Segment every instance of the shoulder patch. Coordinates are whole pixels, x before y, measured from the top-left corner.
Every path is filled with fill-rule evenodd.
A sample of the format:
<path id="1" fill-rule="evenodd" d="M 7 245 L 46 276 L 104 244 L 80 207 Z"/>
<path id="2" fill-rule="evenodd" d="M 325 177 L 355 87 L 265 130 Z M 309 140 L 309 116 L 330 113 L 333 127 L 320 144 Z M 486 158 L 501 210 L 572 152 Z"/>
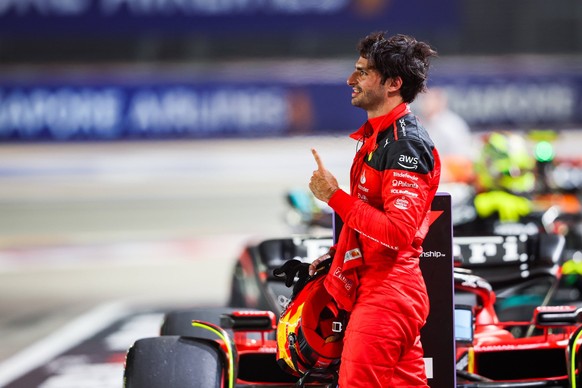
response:
<path id="1" fill-rule="evenodd" d="M 379 133 L 375 151 L 366 157 L 365 163 L 373 169 L 381 171 L 392 169 L 397 170 L 423 174 L 431 171 L 434 167 L 434 156 L 432 151 L 433 145 L 430 138 L 424 129 L 418 125 L 416 117 L 412 114 L 407 114 L 397 120 L 387 129 Z"/>
<path id="2" fill-rule="evenodd" d="M 389 154 L 387 156 L 385 169 L 392 169 L 424 174 L 430 172 L 434 167 L 434 159 L 431 148 L 430 150 L 425 143 L 415 140 L 406 140 L 400 139 L 391 146 Z"/>

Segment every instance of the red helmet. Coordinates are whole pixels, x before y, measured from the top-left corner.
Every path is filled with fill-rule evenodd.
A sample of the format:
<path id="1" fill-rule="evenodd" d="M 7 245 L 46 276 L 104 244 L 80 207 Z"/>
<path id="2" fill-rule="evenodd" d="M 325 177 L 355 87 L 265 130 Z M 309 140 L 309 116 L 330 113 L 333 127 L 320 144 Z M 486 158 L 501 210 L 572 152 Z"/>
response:
<path id="1" fill-rule="evenodd" d="M 317 276 L 308 281 L 304 287 L 294 295 L 279 319 L 277 330 L 277 362 L 285 370 L 293 375 L 302 376 L 315 371 L 326 373 L 337 371 L 343 347 L 343 338 L 346 321 L 346 312 L 339 309 L 332 298 L 326 290 L 323 283 L 325 276 Z"/>

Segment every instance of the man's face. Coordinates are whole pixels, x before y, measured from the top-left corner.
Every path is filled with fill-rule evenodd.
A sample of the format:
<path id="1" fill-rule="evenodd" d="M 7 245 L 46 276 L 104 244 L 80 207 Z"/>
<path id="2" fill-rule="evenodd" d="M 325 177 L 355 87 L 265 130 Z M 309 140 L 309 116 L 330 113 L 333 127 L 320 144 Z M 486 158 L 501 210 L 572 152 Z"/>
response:
<path id="1" fill-rule="evenodd" d="M 353 106 L 359 107 L 369 112 L 378 111 L 385 102 L 387 98 L 388 92 L 386 88 L 386 84 L 381 84 L 381 75 L 376 69 L 369 67 L 368 60 L 360 56 L 355 65 L 355 69 L 346 82 L 352 89 L 351 102 Z"/>

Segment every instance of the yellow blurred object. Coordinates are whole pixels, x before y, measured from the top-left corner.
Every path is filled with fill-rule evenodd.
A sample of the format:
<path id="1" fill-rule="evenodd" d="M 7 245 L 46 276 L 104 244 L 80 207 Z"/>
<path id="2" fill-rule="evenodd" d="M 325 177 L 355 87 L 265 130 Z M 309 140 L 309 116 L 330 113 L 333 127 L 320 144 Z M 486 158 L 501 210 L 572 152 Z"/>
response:
<path id="1" fill-rule="evenodd" d="M 477 161 L 475 165 L 476 182 L 480 191 L 485 191 L 501 189 L 512 193 L 521 195 L 530 193 L 535 189 L 536 178 L 534 173 L 535 165 L 535 160 L 522 136 L 508 132 L 492 132 L 485 137 L 480 157 Z"/>
<path id="2" fill-rule="evenodd" d="M 562 266 L 562 274 L 565 275 L 582 275 L 582 261 L 578 260 L 567 260 Z"/>
<path id="3" fill-rule="evenodd" d="M 506 192 L 502 191 L 491 191 L 478 194 L 475 198 L 474 203 L 478 214 L 482 219 L 498 213 L 501 222 L 517 222 L 521 217 L 529 214 L 532 209 L 532 204 L 529 199 Z"/>

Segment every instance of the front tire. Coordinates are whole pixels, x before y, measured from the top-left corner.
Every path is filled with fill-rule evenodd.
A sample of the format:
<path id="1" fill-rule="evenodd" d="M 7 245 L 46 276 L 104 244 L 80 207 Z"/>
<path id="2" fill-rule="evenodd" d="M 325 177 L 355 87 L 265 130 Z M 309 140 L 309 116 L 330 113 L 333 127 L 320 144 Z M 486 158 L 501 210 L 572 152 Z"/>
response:
<path id="1" fill-rule="evenodd" d="M 176 336 L 164 336 L 137 340 L 127 352 L 124 374 L 124 388 L 141 388 L 194 387 L 219 388 L 224 386 L 226 358 L 224 353 L 216 342 L 211 340 L 189 338 Z"/>

